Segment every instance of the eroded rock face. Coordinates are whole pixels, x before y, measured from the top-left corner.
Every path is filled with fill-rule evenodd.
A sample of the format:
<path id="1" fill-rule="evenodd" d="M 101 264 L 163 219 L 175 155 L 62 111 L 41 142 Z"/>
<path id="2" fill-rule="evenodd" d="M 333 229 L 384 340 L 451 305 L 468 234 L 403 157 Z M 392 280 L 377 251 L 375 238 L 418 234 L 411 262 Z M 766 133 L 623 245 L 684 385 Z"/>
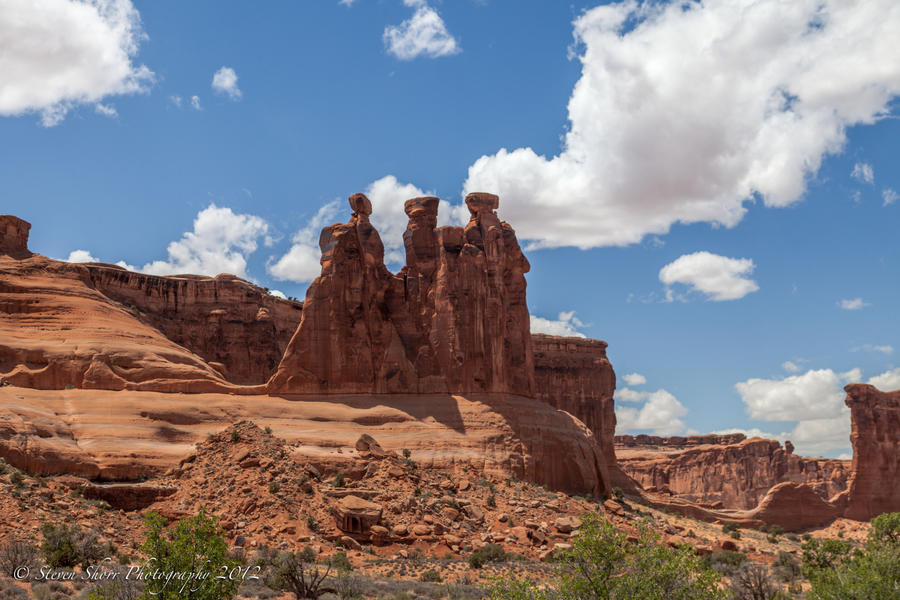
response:
<path id="1" fill-rule="evenodd" d="M 753 517 L 768 524 L 778 524 L 790 531 L 796 531 L 829 523 L 840 515 L 840 508 L 824 499 L 815 492 L 811 486 L 790 482 L 783 482 L 771 488 L 752 512 Z"/>
<path id="2" fill-rule="evenodd" d="M 12 215 L 0 215 L 0 255 L 4 254 L 16 258 L 25 258 L 31 255 L 28 249 L 28 240 L 31 224 Z"/>
<path id="3" fill-rule="evenodd" d="M 262 289 L 234 276 L 223 274 L 216 277 L 188 276 L 161 277 L 131 272 L 116 268 L 97 265 L 87 265 L 90 276 L 89 284 L 108 298 L 128 307 L 142 320 L 160 331 L 166 338 L 198 355 L 231 383 L 244 385 L 265 383 L 275 370 L 301 317 L 302 303 L 283 300 L 269 295 Z"/>
<path id="4" fill-rule="evenodd" d="M 513 229 L 494 214 L 498 197 L 487 194 L 470 194 L 466 201 L 472 217 L 466 227 L 437 227 L 438 198 L 431 197 L 414 198 L 404 204 L 410 222 L 404 234 L 407 265 L 395 276 L 384 265 L 384 247 L 377 232 L 369 222 L 371 203 L 359 193 L 349 200 L 354 212 L 349 223 L 326 226 L 320 237 L 322 273 L 308 288 L 302 319 L 268 388 L 269 393 L 405 393 L 498 392 L 532 395 L 534 388 L 533 361 L 525 292 L 528 263 L 520 249 Z"/>
<path id="5" fill-rule="evenodd" d="M 852 474 L 849 484 L 845 516 L 857 520 L 867 520 L 886 512 L 900 511 L 900 391 L 882 392 L 873 386 L 864 384 L 852 384 L 845 387 L 847 394 L 845 402 L 851 410 L 851 441 L 853 449 Z"/>
<path id="6" fill-rule="evenodd" d="M 212 278 L 192 275 L 160 277 L 130 272 L 112 265 L 65 263 L 27 252 L 28 223 L 14 217 L 1 217 L 0 222 L 4 252 L 0 252 L 0 373 L 11 385 L 60 390 L 68 386 L 98 389 L 147 389 L 184 392 L 225 391 L 233 384 L 262 384 L 271 375 L 300 319 L 301 305 L 269 296 L 263 289 L 227 274 Z"/>
<path id="7" fill-rule="evenodd" d="M 618 435 L 614 437 L 614 444 L 621 446 L 628 447 L 651 446 L 682 448 L 704 445 L 730 445 L 739 443 L 748 438 L 742 433 L 732 434 L 713 434 L 689 436 L 653 436 L 645 434 L 631 435 Z M 792 451 L 793 447 L 788 440 L 785 445 L 786 450 Z"/>
<path id="8" fill-rule="evenodd" d="M 849 461 L 800 457 L 785 451 L 777 440 L 756 439 L 740 439 L 737 443 L 715 444 L 698 443 L 718 436 L 700 436 L 684 438 L 654 438 L 650 436 L 617 436 L 615 440 L 626 442 L 618 447 L 617 454 L 621 469 L 648 491 L 669 494 L 684 500 L 715 508 L 750 509 L 756 507 L 773 487 L 784 482 L 807 484 L 810 490 L 825 501 L 845 490 L 851 473 Z M 640 446 L 634 438 L 645 438 L 650 444 Z"/>
<path id="9" fill-rule="evenodd" d="M 607 343 L 599 340 L 533 334 L 532 339 L 535 375 L 535 397 L 578 418 L 593 431 L 599 442 L 609 468 L 616 467 L 616 455 L 613 441 L 616 423 L 613 397 L 616 385 L 616 376 L 606 354 Z"/>

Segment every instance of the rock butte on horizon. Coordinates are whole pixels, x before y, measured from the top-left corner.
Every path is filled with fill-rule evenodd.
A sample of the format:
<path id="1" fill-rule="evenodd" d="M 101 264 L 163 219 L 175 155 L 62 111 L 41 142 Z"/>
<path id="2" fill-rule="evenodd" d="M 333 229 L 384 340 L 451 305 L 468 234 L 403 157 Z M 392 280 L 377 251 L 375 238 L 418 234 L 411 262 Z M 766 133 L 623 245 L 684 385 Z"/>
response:
<path id="1" fill-rule="evenodd" d="M 653 492 L 647 492 L 621 471 L 615 452 L 614 373 L 602 341 L 531 334 L 525 293 L 528 264 L 511 226 L 497 218 L 498 196 L 482 193 L 466 196 L 471 221 L 464 227 L 437 227 L 437 197 L 416 197 L 404 203 L 409 222 L 403 236 L 407 263 L 396 276 L 386 269 L 381 238 L 369 221 L 372 204 L 362 193 L 350 196 L 351 221 L 324 227 L 320 238 L 322 274 L 309 286 L 304 304 L 273 299 L 261 288 L 229 275 L 156 277 L 101 264 L 70 264 L 31 254 L 27 246 L 30 224 L 13 216 L 0 215 L 0 374 L 15 386 L 57 391 L 68 386 L 106 390 L 208 393 L 240 397 L 245 394 L 390 394 L 402 404 L 404 395 L 481 394 L 520 398 L 519 405 L 533 411 L 532 398 L 573 414 L 590 428 L 556 425 L 553 441 L 517 417 L 508 442 L 526 466 L 512 471 L 556 488 L 604 494 L 616 484 L 661 506 L 703 518 L 775 523 L 794 528 L 825 522 L 842 514 L 864 520 L 887 509 L 900 510 L 898 391 L 887 395 L 867 386 L 848 386 L 854 456 L 849 475 L 836 462 L 799 458 L 773 441 L 724 439 L 646 464 L 627 456 L 626 469 Z M 11 446 L 0 439 L 0 453 L 27 461 L 42 458 L 22 455 L 21 440 Z M 0 438 L 47 435 L 26 422 Z M 727 491 L 714 482 L 750 474 Z M 566 435 L 579 450 L 564 452 Z M 716 511 L 726 502 L 741 511 Z M 556 455 L 557 465 L 536 464 Z M 479 418 L 471 410 L 462 420 Z"/>

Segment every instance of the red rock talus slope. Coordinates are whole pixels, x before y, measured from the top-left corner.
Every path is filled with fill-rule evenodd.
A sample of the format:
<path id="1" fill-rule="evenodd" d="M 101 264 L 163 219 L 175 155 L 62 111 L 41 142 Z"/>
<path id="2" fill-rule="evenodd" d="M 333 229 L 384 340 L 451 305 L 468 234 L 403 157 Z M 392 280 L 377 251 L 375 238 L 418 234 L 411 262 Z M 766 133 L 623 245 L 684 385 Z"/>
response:
<path id="1" fill-rule="evenodd" d="M 350 223 L 327 226 L 320 236 L 322 273 L 307 290 L 301 322 L 268 386 L 269 393 L 402 393 L 501 392 L 532 396 L 534 388 L 534 372 L 524 274 L 530 269 L 511 227 L 497 218 L 498 197 L 487 194 L 471 194 L 465 199 L 472 217 L 466 227 L 436 227 L 439 200 L 433 197 L 415 198 L 404 204 L 410 221 L 404 235 L 407 265 L 395 276 L 383 264 L 384 249 L 378 234 L 369 222 L 371 203 L 360 193 L 349 198 L 353 213 Z"/>
<path id="2" fill-rule="evenodd" d="M 845 387 L 847 394 L 845 401 L 851 410 L 851 441 L 853 448 L 852 474 L 847 495 L 846 517 L 859 520 L 867 520 L 886 512 L 900 511 L 900 391 L 882 392 L 870 385 L 852 384 Z"/>
<path id="3" fill-rule="evenodd" d="M 398 452 L 407 447 L 419 465 L 443 468 L 468 465 L 505 479 L 513 477 L 576 494 L 601 495 L 609 491 L 603 476 L 603 458 L 596 440 L 580 421 L 535 399 L 503 394 L 446 395 L 311 395 L 298 402 L 276 397 L 91 390 L 40 390 L 0 386 L 0 455 L 11 464 L 35 474 L 73 473 L 93 479 L 120 480 L 163 473 L 191 453 L 196 443 L 240 420 L 249 419 L 287 440 L 296 458 L 334 468 L 360 456 L 355 446 L 362 434 L 370 434 L 385 450 Z"/>
<path id="4" fill-rule="evenodd" d="M 783 449 L 778 441 L 755 438 L 748 440 L 738 433 L 738 437 L 724 436 L 721 440 L 724 444 L 714 443 L 717 436 L 704 436 L 673 438 L 654 438 L 650 436 L 616 436 L 619 467 L 646 490 L 670 494 L 684 500 L 709 506 L 737 509 L 750 509 L 756 506 L 775 485 L 784 482 L 808 484 L 811 491 L 826 501 L 846 489 L 851 470 L 849 462 L 835 459 L 809 458 L 797 456 Z M 648 444 L 637 444 L 641 438 Z"/>
<path id="5" fill-rule="evenodd" d="M 211 278 L 194 276 L 160 277 L 131 273 L 110 265 L 80 265 L 51 260 L 27 251 L 28 224 L 14 217 L 0 216 L 0 341 L 0 375 L 15 385 L 56 390 L 69 386 L 100 389 L 151 389 L 165 391 L 208 391 L 229 389 L 228 380 L 240 383 L 263 383 L 274 369 L 289 332 L 299 320 L 300 305 L 269 297 L 262 289 L 228 275 Z"/>

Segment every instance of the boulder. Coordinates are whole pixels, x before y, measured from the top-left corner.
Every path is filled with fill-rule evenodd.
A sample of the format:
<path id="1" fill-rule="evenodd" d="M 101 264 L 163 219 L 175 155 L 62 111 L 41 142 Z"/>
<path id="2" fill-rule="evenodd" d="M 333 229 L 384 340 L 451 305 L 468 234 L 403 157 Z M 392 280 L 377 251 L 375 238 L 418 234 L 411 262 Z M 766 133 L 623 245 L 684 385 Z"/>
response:
<path id="1" fill-rule="evenodd" d="M 383 511 L 382 506 L 378 504 L 353 495 L 344 496 L 336 505 L 335 514 L 336 525 L 339 529 L 346 532 L 362 534 L 367 532 L 371 526 L 380 523 Z"/>
<path id="2" fill-rule="evenodd" d="M 375 458 L 383 458 L 389 455 L 373 437 L 367 434 L 363 434 L 357 441 L 355 445 L 356 450 L 362 455 L 371 456 Z"/>

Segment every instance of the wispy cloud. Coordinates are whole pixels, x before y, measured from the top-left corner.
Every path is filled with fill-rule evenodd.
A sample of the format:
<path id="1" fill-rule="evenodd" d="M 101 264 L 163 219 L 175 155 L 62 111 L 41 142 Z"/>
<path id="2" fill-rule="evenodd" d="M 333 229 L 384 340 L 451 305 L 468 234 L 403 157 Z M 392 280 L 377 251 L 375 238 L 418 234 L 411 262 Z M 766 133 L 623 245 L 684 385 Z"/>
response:
<path id="1" fill-rule="evenodd" d="M 874 171 L 872 166 L 867 163 L 856 163 L 851 173 L 851 176 L 856 179 L 865 183 L 874 184 Z"/>
<path id="2" fill-rule="evenodd" d="M 852 299 L 842 299 L 837 303 L 840 308 L 844 310 L 859 310 L 870 305 L 871 304 L 866 302 L 860 297 Z"/>

